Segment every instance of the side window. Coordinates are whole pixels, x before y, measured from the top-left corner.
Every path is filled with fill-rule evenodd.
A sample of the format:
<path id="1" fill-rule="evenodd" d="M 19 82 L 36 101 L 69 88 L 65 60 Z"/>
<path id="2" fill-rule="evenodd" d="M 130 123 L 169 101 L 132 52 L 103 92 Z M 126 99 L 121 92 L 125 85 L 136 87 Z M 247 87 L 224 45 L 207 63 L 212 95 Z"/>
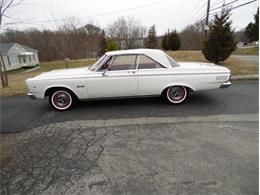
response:
<path id="1" fill-rule="evenodd" d="M 162 68 L 166 68 L 164 67 L 150 58 L 144 55 L 141 55 L 139 56 L 138 69 L 151 69 Z"/>
<path id="2" fill-rule="evenodd" d="M 110 65 L 108 70 L 110 71 L 121 70 L 127 70 L 136 69 L 136 63 L 137 55 L 120 55 L 118 56 L 114 56 L 112 61 Z"/>

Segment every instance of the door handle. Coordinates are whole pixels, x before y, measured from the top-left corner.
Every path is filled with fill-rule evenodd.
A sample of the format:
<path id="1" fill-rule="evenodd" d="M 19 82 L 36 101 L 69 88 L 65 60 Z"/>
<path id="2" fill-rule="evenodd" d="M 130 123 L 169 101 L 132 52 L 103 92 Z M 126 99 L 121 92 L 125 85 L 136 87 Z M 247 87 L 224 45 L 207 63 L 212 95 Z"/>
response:
<path id="1" fill-rule="evenodd" d="M 137 72 L 135 71 L 128 71 L 128 73 L 136 74 L 135 73 Z"/>

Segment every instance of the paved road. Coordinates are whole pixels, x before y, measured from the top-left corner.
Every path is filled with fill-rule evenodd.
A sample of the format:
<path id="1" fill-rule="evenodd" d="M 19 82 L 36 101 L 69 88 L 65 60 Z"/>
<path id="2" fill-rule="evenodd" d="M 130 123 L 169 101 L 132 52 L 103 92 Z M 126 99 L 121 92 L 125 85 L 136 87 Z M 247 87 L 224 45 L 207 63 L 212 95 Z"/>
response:
<path id="1" fill-rule="evenodd" d="M 259 64 L 259 56 L 257 55 L 232 55 L 232 57 L 236 57 L 241 59 L 241 60 L 250 62 L 254 63 Z"/>
<path id="2" fill-rule="evenodd" d="M 1 121 L 1 132 L 21 132 L 46 123 L 51 123 L 67 121 L 80 120 L 107 119 L 129 118 L 150 117 L 173 117 L 177 116 L 181 117 L 186 116 L 204 116 L 222 114 L 224 114 L 258 113 L 258 82 L 252 81 L 253 82 L 241 83 L 234 83 L 229 89 L 220 89 L 208 91 L 192 93 L 189 98 L 188 101 L 181 105 L 169 105 L 163 102 L 158 98 L 131 99 L 82 102 L 75 108 L 67 112 L 56 112 L 49 106 L 47 101 L 37 100 L 34 101 L 25 96 L 11 97 L 5 97 L 1 99 L 2 106 Z"/>

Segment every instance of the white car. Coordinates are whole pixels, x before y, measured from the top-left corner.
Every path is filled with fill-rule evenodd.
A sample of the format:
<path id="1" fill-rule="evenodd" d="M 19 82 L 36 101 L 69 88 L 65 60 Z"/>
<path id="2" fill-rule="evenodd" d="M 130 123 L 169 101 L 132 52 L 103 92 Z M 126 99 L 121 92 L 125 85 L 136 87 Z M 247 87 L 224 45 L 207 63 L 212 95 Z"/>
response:
<path id="1" fill-rule="evenodd" d="M 69 69 L 55 70 L 49 72 L 43 73 L 38 76 L 26 80 L 29 92 L 28 95 L 34 99 L 45 99 L 48 97 L 51 106 L 60 111 L 70 109 L 77 100 L 83 100 L 125 97 L 150 96 L 163 96 L 169 103 L 176 104 L 182 103 L 187 97 L 189 92 L 221 88 L 225 88 L 231 85 L 230 80 L 231 73 L 229 69 L 221 66 L 210 63 L 190 62 L 177 62 L 161 50 L 153 49 L 134 49 L 132 50 L 125 50 L 106 52 L 96 63 L 89 67 Z"/>

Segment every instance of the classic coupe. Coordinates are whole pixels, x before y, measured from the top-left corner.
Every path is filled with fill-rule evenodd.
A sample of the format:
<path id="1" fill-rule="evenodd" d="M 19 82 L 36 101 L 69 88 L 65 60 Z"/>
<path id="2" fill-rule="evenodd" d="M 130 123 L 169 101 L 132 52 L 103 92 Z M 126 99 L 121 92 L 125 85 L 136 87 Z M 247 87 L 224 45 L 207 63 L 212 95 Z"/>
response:
<path id="1" fill-rule="evenodd" d="M 51 106 L 55 109 L 61 111 L 67 110 L 71 108 L 77 100 L 85 100 L 96 99 L 129 97 L 148 96 L 163 96 L 170 104 L 179 104 L 185 101 L 190 92 L 220 88 L 225 88 L 231 85 L 230 78 L 231 74 L 230 69 L 210 63 L 190 62 L 177 62 L 161 50 L 153 49 L 133 49 L 131 50 L 124 50 L 107 52 L 92 65 L 88 67 L 57 70 L 44 73 L 32 78 L 27 79 L 26 82 L 28 89 L 28 95 L 33 99 L 44 99 L 48 98 Z"/>

